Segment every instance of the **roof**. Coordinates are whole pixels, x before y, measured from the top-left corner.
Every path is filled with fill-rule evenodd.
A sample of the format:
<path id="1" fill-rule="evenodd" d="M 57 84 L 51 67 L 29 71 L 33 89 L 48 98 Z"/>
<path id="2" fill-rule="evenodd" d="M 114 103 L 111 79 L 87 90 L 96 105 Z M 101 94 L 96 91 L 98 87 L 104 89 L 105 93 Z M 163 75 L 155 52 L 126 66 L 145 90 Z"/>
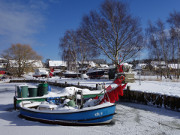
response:
<path id="1" fill-rule="evenodd" d="M 106 64 L 100 64 L 100 67 L 104 68 L 108 68 L 109 66 Z"/>
<path id="2" fill-rule="evenodd" d="M 96 67 L 96 65 L 93 61 L 89 61 L 89 65 L 92 67 Z"/>
<path id="3" fill-rule="evenodd" d="M 67 65 L 65 61 L 58 61 L 52 60 L 54 61 L 50 60 L 49 63 L 50 68 L 51 67 L 55 67 L 62 66 L 66 67 Z"/>
<path id="4" fill-rule="evenodd" d="M 33 67 L 39 67 L 39 68 L 43 67 L 42 61 L 40 60 L 28 60 L 27 64 L 29 61 L 29 63 L 33 63 Z M 16 60 L 10 60 L 10 65 L 13 67 L 18 67 L 18 64 Z"/>

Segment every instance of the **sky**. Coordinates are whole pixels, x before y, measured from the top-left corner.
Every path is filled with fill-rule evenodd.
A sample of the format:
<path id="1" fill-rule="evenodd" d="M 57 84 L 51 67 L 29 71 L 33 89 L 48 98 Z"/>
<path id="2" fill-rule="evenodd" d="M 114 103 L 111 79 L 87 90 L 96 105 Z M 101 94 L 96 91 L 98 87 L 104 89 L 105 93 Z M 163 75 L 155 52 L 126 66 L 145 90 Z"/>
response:
<path id="1" fill-rule="evenodd" d="M 31 46 L 38 54 L 42 56 L 44 61 L 47 59 L 56 60 L 61 60 L 59 47 L 59 41 L 64 35 L 67 30 L 76 30 L 79 26 L 81 22 L 83 16 L 87 14 L 92 10 L 98 10 L 101 4 L 105 0 L 0 0 L 0 54 L 7 49 L 13 44 L 19 43 L 23 44 L 27 44 Z M 175 10 L 180 12 L 180 0 L 120 0 L 125 2 L 129 5 L 129 9 L 133 16 L 140 18 L 143 30 L 147 27 L 147 23 L 150 19 L 153 22 L 160 18 L 164 21 L 168 18 L 169 13 L 173 12 Z M 146 52 L 142 52 L 141 57 L 146 58 Z"/>

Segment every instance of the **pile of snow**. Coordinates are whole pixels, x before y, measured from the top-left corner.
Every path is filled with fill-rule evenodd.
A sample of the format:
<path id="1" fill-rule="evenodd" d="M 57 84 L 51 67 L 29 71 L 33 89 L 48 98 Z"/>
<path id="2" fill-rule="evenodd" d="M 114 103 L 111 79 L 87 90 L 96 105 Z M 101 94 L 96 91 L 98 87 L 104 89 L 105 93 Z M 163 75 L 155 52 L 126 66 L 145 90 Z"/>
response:
<path id="1" fill-rule="evenodd" d="M 61 92 L 61 93 L 65 93 L 69 95 L 74 95 L 76 91 L 77 93 L 78 90 L 82 90 L 83 94 L 83 95 L 90 94 L 98 94 L 104 91 L 102 90 L 91 91 L 88 89 L 82 89 L 75 87 L 68 87 L 64 88 Z"/>

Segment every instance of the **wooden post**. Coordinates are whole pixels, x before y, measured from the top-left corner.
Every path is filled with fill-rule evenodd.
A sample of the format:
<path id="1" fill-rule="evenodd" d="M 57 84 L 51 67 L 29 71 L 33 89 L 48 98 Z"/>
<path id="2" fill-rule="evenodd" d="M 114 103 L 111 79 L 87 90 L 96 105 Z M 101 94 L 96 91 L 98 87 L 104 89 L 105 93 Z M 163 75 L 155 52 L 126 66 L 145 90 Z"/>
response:
<path id="1" fill-rule="evenodd" d="M 17 100 L 15 96 L 14 97 L 14 110 L 18 109 L 17 108 L 16 103 Z"/>

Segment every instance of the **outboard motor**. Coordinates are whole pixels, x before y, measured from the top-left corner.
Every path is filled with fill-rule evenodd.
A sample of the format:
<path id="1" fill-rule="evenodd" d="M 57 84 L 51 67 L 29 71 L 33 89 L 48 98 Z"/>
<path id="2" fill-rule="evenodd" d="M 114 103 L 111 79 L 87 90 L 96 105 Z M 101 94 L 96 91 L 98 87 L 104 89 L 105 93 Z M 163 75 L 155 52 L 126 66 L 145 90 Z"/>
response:
<path id="1" fill-rule="evenodd" d="M 75 92 L 76 105 L 77 105 L 79 109 L 83 107 L 83 95 L 82 90 L 79 90 Z"/>

